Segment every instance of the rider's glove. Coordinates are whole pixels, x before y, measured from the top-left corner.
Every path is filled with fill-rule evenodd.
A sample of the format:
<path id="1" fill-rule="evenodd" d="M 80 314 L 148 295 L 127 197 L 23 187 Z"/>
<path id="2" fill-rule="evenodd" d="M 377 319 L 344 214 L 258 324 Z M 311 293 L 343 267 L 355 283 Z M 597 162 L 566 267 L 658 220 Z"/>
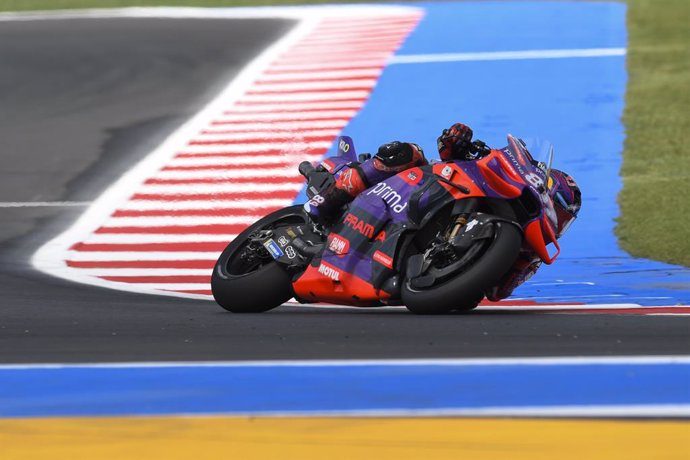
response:
<path id="1" fill-rule="evenodd" d="M 473 133 L 472 129 L 468 126 L 461 123 L 455 123 L 449 128 L 444 130 L 437 140 L 437 145 L 439 153 L 441 159 L 445 161 L 453 160 L 474 159 L 467 156 L 470 154 L 470 149 Z"/>

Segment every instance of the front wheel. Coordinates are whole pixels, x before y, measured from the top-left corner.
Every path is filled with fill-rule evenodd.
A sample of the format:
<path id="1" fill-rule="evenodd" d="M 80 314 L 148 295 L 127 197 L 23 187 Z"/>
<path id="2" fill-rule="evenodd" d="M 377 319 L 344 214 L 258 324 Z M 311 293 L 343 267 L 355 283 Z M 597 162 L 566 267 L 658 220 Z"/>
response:
<path id="1" fill-rule="evenodd" d="M 493 235 L 479 247 L 473 249 L 475 253 L 470 262 L 460 267 L 452 276 L 441 278 L 430 286 L 416 287 L 410 279 L 406 279 L 402 287 L 402 301 L 411 312 L 418 314 L 439 314 L 446 313 L 456 310 L 470 310 L 476 307 L 483 298 L 485 290 L 496 284 L 512 265 L 517 258 L 522 242 L 522 234 L 518 227 L 508 222 L 499 220 L 491 223 L 493 227 Z M 431 263 L 430 270 L 436 269 Z M 448 268 L 442 268 L 439 272 Z"/>
<path id="2" fill-rule="evenodd" d="M 291 277 L 270 255 L 261 245 L 253 241 L 259 233 L 284 226 L 301 225 L 308 221 L 301 205 L 296 205 L 276 211 L 264 217 L 240 233 L 226 248 L 220 256 L 214 268 L 211 283 L 213 296 L 218 304 L 225 309 L 234 313 L 258 313 L 267 311 L 281 305 L 293 296 Z"/>

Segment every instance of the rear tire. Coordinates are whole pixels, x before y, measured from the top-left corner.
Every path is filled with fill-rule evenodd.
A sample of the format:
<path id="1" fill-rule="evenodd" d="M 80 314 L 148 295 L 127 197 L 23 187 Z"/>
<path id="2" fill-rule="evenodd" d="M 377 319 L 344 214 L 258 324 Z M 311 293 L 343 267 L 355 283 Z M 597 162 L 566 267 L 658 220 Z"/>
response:
<path id="1" fill-rule="evenodd" d="M 514 263 L 517 257 L 522 244 L 522 233 L 515 225 L 500 221 L 494 223 L 496 229 L 494 235 L 493 240 L 478 261 L 467 269 L 451 279 L 427 289 L 417 290 L 410 286 L 410 281 L 406 279 L 402 287 L 402 301 L 409 310 L 416 314 L 439 314 L 448 313 L 454 310 L 466 311 L 475 308 L 483 298 L 485 290 L 495 285 Z"/>
<path id="2" fill-rule="evenodd" d="M 296 205 L 276 211 L 261 219 L 246 229 L 226 247 L 216 263 L 212 276 L 211 285 L 214 298 L 221 307 L 233 313 L 261 313 L 280 306 L 293 296 L 292 283 L 292 277 L 282 267 L 272 260 L 256 267 L 250 267 L 246 273 L 236 267 L 238 254 L 246 245 L 249 235 L 259 230 L 275 228 L 282 224 L 287 225 L 303 224 L 307 220 L 301 205 Z"/>

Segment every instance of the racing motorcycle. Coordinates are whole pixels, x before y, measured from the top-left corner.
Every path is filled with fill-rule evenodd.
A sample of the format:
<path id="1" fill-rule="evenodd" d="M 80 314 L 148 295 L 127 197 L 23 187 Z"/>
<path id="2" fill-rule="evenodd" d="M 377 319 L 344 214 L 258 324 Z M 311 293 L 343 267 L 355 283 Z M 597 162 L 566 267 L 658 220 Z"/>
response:
<path id="1" fill-rule="evenodd" d="M 219 306 L 236 313 L 265 312 L 293 298 L 302 303 L 323 302 L 356 306 L 404 305 L 416 314 L 434 314 L 473 309 L 513 265 L 523 244 L 532 248 L 545 264 L 551 264 L 561 251 L 556 238 L 556 215 L 549 192 L 549 172 L 553 149 L 547 164 L 535 161 L 522 140 L 508 134 L 508 146 L 492 150 L 479 140 L 471 148 L 484 156 L 474 161 L 438 162 L 406 170 L 362 192 L 328 224 L 313 221 L 303 205 L 290 206 L 271 213 L 247 228 L 227 246 L 216 262 L 212 276 L 212 293 Z M 321 199 L 320 193 L 332 185 L 345 164 L 366 159 L 366 155 L 357 156 L 351 137 L 339 138 L 338 158 L 342 159 L 340 166 L 326 168 L 323 163 L 315 168 L 308 161 L 300 164 L 299 171 L 307 180 L 307 195 L 310 200 Z"/>

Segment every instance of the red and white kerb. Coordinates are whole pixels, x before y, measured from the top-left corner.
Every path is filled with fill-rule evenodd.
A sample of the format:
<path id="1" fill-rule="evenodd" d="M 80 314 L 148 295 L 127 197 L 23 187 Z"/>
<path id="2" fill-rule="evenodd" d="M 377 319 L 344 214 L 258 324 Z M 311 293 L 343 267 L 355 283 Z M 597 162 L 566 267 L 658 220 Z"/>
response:
<path id="1" fill-rule="evenodd" d="M 159 161 L 137 165 L 137 180 L 118 201 L 100 199 L 93 205 L 101 208 L 92 210 L 71 229 L 42 248 L 33 259 L 41 270 L 74 280 L 122 290 L 193 297 L 210 295 L 211 270 L 220 252 L 244 228 L 269 212 L 292 204 L 304 182 L 296 167 L 303 160 L 319 160 L 329 148 L 339 133 L 365 104 L 387 62 L 421 19 L 421 11 L 413 8 L 359 8 L 358 15 L 344 15 L 328 9 L 319 17 L 312 14 L 296 27 L 300 29 L 267 60 L 258 65 L 242 90 L 231 97 L 212 103 L 215 110 L 182 139 L 179 134 L 166 153 L 158 154 Z"/>

